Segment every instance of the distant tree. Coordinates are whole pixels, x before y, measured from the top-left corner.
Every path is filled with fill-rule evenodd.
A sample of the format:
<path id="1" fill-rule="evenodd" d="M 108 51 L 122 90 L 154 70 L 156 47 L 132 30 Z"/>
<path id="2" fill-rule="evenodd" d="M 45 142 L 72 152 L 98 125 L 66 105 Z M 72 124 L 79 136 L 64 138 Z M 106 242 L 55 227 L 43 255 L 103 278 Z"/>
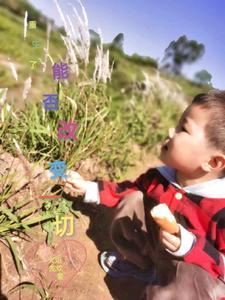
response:
<path id="1" fill-rule="evenodd" d="M 182 70 L 183 65 L 186 63 L 193 63 L 203 55 L 205 51 L 205 48 L 203 44 L 201 44 L 194 40 L 188 40 L 186 36 L 185 35 L 180 37 L 177 41 L 172 41 L 166 49 L 164 53 L 164 57 L 162 61 L 162 64 L 161 69 L 167 70 L 169 72 L 176 75 L 180 75 Z"/>
<path id="2" fill-rule="evenodd" d="M 98 33 L 91 29 L 89 29 L 89 32 L 92 45 L 96 45 L 96 44 L 100 45 L 101 42 L 100 37 Z"/>
<path id="3" fill-rule="evenodd" d="M 124 35 L 123 33 L 119 33 L 113 40 L 111 44 L 113 47 L 118 48 L 123 51 Z"/>
<path id="4" fill-rule="evenodd" d="M 62 27 L 58 27 L 58 31 L 63 35 L 66 36 L 66 32 L 64 26 L 60 26 Z"/>
<path id="5" fill-rule="evenodd" d="M 211 85 L 212 83 L 211 84 L 212 75 L 206 70 L 202 70 L 200 71 L 195 73 L 195 75 L 194 79 L 196 82 L 205 85 L 203 84 Z"/>

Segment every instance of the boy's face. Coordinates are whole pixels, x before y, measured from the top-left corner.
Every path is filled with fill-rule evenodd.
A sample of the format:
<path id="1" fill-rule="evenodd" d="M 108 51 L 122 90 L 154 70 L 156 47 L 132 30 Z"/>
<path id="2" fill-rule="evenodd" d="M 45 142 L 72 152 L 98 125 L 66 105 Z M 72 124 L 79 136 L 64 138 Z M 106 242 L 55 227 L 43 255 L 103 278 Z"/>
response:
<path id="1" fill-rule="evenodd" d="M 186 109 L 181 117 L 173 134 L 170 134 L 170 138 L 167 138 L 166 141 L 167 148 L 162 146 L 161 150 L 160 157 L 163 163 L 176 169 L 177 170 L 192 176 L 194 177 L 201 169 L 202 162 L 208 162 L 211 156 L 214 152 L 216 151 L 209 147 L 205 133 L 205 127 L 210 117 L 210 111 L 205 110 L 198 106 L 194 105 L 189 105 Z"/>

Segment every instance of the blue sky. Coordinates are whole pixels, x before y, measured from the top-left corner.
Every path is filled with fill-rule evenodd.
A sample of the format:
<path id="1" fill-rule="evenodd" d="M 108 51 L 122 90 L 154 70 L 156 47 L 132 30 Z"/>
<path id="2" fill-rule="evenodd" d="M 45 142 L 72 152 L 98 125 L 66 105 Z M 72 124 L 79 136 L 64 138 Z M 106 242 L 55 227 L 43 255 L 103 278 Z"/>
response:
<path id="1" fill-rule="evenodd" d="M 89 27 L 94 30 L 101 28 L 104 42 L 110 42 L 120 32 L 124 33 L 125 38 L 124 45 L 124 51 L 128 54 L 137 53 L 141 55 L 151 56 L 156 59 L 162 59 L 165 49 L 172 40 L 177 40 L 181 35 L 185 35 L 190 39 L 194 39 L 205 45 L 205 55 L 195 63 L 191 65 L 186 65 L 183 69 L 183 73 L 187 76 L 191 78 L 195 72 L 200 70 L 205 69 L 213 75 L 212 82 L 215 88 L 225 89 L 225 0 L 188 0 L 184 1 L 178 0 L 110 0 L 82 0 L 84 5 L 89 19 Z M 56 25 L 62 25 L 59 15 L 53 0 L 29 0 L 32 4 L 46 15 L 55 20 Z M 70 3 L 79 8 L 76 0 L 58 0 L 61 7 L 66 13 L 70 14 Z"/>

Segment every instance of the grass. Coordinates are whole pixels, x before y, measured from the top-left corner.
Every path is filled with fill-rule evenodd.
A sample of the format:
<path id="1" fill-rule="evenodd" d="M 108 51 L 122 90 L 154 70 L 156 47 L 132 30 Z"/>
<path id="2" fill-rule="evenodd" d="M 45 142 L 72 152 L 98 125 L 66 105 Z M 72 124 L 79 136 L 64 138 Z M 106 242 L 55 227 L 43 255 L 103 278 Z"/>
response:
<path id="1" fill-rule="evenodd" d="M 12 293 L 18 291 L 22 289 L 28 289 L 32 291 L 41 297 L 42 300 L 53 300 L 53 297 L 51 297 L 48 295 L 47 288 L 42 287 L 38 287 L 38 286 L 31 282 L 21 282 L 21 283 L 17 285 L 12 289 L 9 291 L 12 295 Z"/>
<path id="2" fill-rule="evenodd" d="M 36 225 L 44 221 L 55 218 L 56 217 L 52 214 L 41 216 L 42 215 L 36 216 L 38 215 L 34 214 L 38 212 L 38 206 L 34 205 L 28 209 L 24 208 L 32 201 L 27 199 L 21 203 L 11 206 L 8 204 L 7 199 L 13 195 L 12 191 L 13 189 L 13 185 L 6 185 L 6 180 L 9 174 L 5 174 L 1 179 L 3 183 L 1 187 L 2 191 L 0 195 L 0 239 L 5 240 L 8 244 L 12 254 L 16 267 L 18 274 L 21 274 L 23 268 L 20 259 L 19 259 L 16 246 L 11 237 L 17 232 L 25 231 L 26 234 L 29 234 L 31 227 Z"/>

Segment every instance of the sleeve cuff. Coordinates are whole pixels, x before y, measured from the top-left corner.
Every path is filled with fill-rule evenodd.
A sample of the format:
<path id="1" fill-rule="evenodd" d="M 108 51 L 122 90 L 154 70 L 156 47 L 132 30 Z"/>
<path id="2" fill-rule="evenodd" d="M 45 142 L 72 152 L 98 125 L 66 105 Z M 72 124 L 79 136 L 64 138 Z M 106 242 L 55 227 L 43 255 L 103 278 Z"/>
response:
<path id="1" fill-rule="evenodd" d="M 93 203 L 100 204 L 100 200 L 98 186 L 97 182 L 91 181 L 87 181 L 87 187 L 86 192 L 84 198 L 84 202 L 87 203 Z"/>
<path id="2" fill-rule="evenodd" d="M 176 256 L 180 257 L 186 255 L 192 248 L 196 241 L 196 236 L 191 232 L 187 230 L 181 225 L 179 224 L 181 236 L 181 243 L 180 248 L 176 251 L 175 252 L 168 250 L 170 249 L 165 248 L 167 252 L 168 252 L 173 255 Z"/>

